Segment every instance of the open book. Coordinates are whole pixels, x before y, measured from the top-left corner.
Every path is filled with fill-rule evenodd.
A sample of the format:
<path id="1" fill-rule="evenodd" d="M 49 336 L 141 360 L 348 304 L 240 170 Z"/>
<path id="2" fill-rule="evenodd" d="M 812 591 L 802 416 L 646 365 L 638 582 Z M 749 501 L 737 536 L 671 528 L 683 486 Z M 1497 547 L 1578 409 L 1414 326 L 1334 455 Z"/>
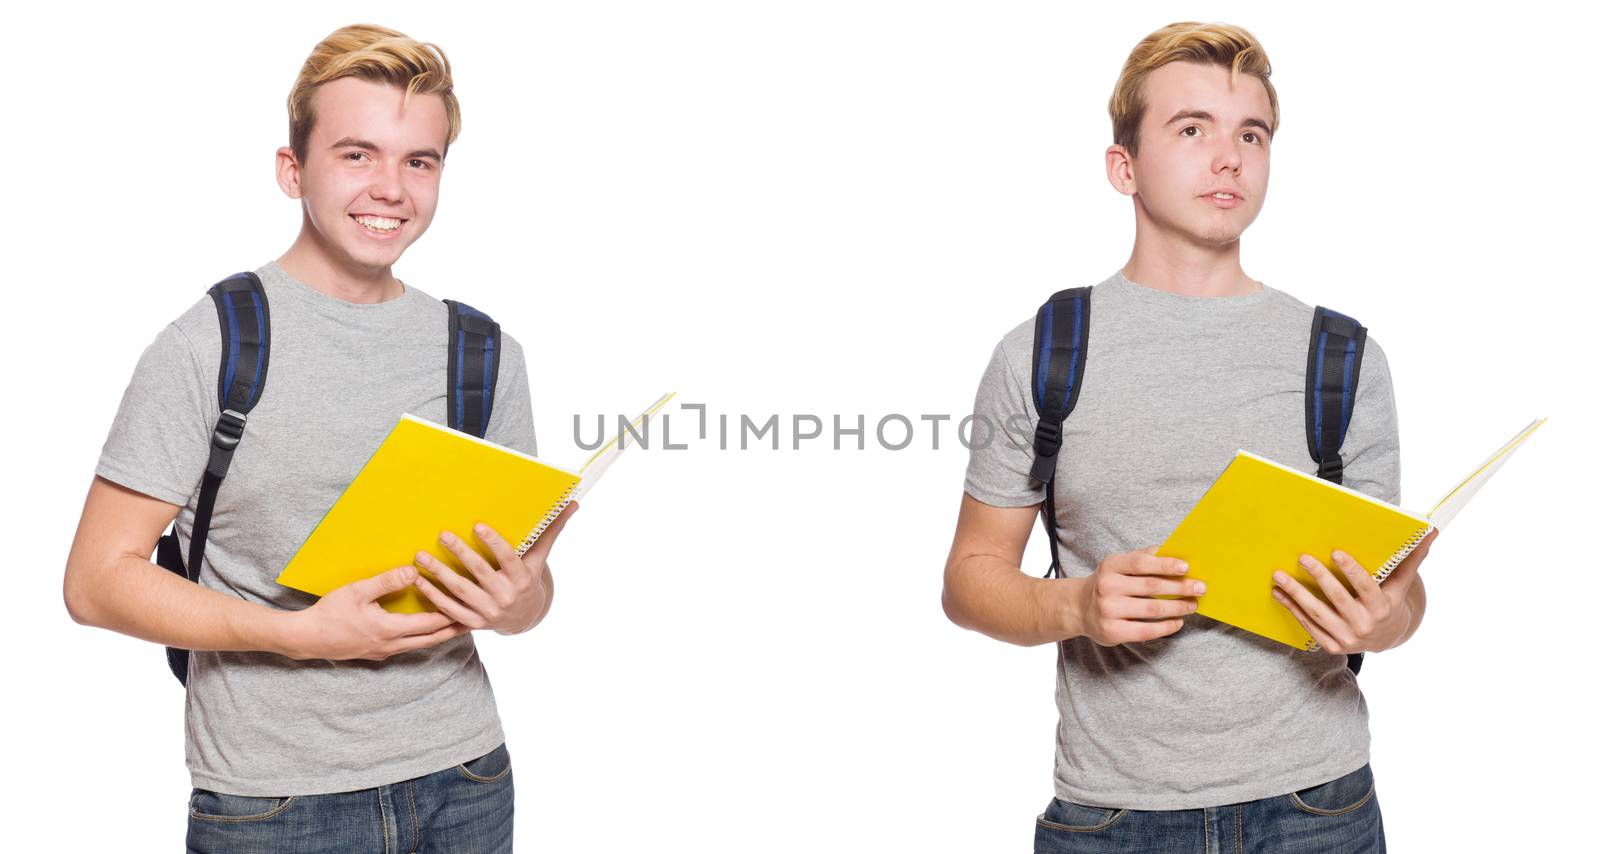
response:
<path id="1" fill-rule="evenodd" d="M 450 530 L 495 565 L 492 555 L 471 531 L 481 521 L 516 545 L 517 556 L 523 555 L 571 502 L 583 496 L 625 449 L 620 434 L 595 452 L 577 472 L 547 464 L 526 454 L 405 413 L 277 577 L 279 584 L 320 596 L 346 584 L 413 562 L 418 550 L 427 550 L 464 577 L 472 576 L 438 540 L 440 533 Z M 437 610 L 419 590 L 409 587 L 378 600 L 385 609 L 399 614 Z M 628 425 L 634 436 L 674 395 L 668 392 Z"/>
<path id="2" fill-rule="evenodd" d="M 1157 555 L 1183 559 L 1191 566 L 1187 577 L 1206 582 L 1207 592 L 1197 597 L 1198 613 L 1300 649 L 1316 650 L 1319 646 L 1286 608 L 1271 597 L 1273 570 L 1284 571 L 1326 602 L 1319 583 L 1297 563 L 1300 554 L 1311 554 L 1332 570 L 1348 590 L 1354 590 L 1330 557 L 1335 548 L 1349 554 L 1380 583 L 1435 529 L 1449 523 L 1488 479 L 1546 419 L 1538 417 L 1447 493 L 1427 515 L 1418 514 L 1241 450 L 1160 548 Z"/>

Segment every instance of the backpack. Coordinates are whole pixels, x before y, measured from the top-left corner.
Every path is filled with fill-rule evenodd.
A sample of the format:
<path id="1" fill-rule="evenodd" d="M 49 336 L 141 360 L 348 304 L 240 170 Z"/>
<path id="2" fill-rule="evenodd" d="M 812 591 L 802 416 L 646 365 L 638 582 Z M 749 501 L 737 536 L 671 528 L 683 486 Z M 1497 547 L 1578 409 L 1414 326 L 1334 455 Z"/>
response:
<path id="1" fill-rule="evenodd" d="M 176 524 L 158 540 L 155 563 L 197 584 L 215 500 L 236 449 L 243 436 L 249 412 L 260 399 L 268 371 L 270 351 L 270 312 L 265 290 L 255 273 L 245 272 L 228 277 L 208 290 L 218 312 L 222 344 L 218 378 L 218 396 L 221 415 L 214 428 L 208 463 L 201 482 L 187 562 L 183 559 L 178 541 Z M 487 315 L 463 303 L 444 299 L 448 309 L 447 417 L 451 428 L 483 438 L 489 423 L 498 376 L 501 327 Z M 189 650 L 166 647 L 169 668 L 181 684 L 187 685 Z"/>
<path id="2" fill-rule="evenodd" d="M 1032 393 L 1039 417 L 1033 440 L 1034 459 L 1030 477 L 1044 484 L 1045 496 L 1041 514 L 1051 548 L 1052 562 L 1046 578 L 1062 578 L 1055 510 L 1054 487 L 1063 422 L 1076 405 L 1086 362 L 1091 287 L 1080 287 L 1059 291 L 1037 310 L 1032 365 Z M 1317 305 L 1313 317 L 1306 367 L 1305 421 L 1308 447 L 1319 478 L 1342 484 L 1343 466 L 1340 450 L 1346 434 L 1358 383 L 1367 329 L 1348 316 Z M 1365 653 L 1346 656 L 1351 673 L 1359 673 Z"/>

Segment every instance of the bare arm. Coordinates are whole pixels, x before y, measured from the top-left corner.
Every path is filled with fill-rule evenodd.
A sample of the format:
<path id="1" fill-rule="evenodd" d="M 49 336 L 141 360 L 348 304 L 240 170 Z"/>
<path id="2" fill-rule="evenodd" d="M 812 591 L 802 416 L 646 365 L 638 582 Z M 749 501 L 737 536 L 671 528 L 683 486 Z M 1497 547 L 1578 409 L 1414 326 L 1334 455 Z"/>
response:
<path id="1" fill-rule="evenodd" d="M 1409 608 L 1410 619 L 1408 628 L 1402 637 L 1395 645 L 1397 646 L 1406 642 L 1412 637 L 1420 626 L 1426 607 L 1426 597 L 1423 581 L 1419 575 L 1414 585 L 1408 593 L 1406 601 Z"/>
<path id="2" fill-rule="evenodd" d="M 178 507 L 97 476 L 91 485 L 66 566 L 64 592 L 67 609 L 75 621 L 183 649 L 237 651 L 261 650 L 287 655 L 289 651 L 283 635 L 284 612 L 240 600 L 190 582 L 148 560 L 158 537 L 177 515 Z"/>
<path id="3" fill-rule="evenodd" d="M 946 615 L 957 625 L 1016 645 L 1031 646 L 1067 639 L 1083 633 L 1071 618 L 1075 593 L 1082 585 L 1082 579 L 1042 579 L 1026 575 L 1019 567 L 1032 525 L 1038 516 L 1039 506 L 1015 508 L 993 507 L 963 493 L 954 540 L 945 568 L 942 600 Z"/>
<path id="4" fill-rule="evenodd" d="M 91 485 L 65 570 L 64 600 L 74 621 L 185 650 L 266 651 L 293 658 L 375 659 L 436 644 L 468 630 L 442 614 L 387 614 L 374 600 L 409 583 L 416 575 L 414 567 L 401 567 L 335 590 L 304 611 L 288 611 L 250 603 L 188 581 L 147 559 L 160 535 L 180 508 L 97 476 Z"/>
<path id="5" fill-rule="evenodd" d="M 1154 599 L 1156 595 L 1197 596 L 1196 582 L 1177 578 L 1187 572 L 1187 566 L 1174 559 L 1154 557 L 1153 548 L 1108 555 L 1089 577 L 1040 580 L 1021 571 L 1020 564 L 1038 506 L 1015 508 L 992 507 L 964 493 L 953 546 L 945 568 L 943 602 L 947 616 L 958 625 L 1010 643 L 1029 646 L 1086 636 L 1105 646 L 1151 639 L 1176 632 L 1182 625 L 1181 617 L 1196 610 L 1194 599 Z"/>

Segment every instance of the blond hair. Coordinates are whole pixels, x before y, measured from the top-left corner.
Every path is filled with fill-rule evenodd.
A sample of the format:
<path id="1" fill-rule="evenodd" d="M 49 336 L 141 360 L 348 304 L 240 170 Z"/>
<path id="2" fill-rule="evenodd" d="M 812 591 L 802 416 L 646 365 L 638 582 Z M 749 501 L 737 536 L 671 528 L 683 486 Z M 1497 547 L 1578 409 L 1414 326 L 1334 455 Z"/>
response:
<path id="1" fill-rule="evenodd" d="M 347 76 L 405 88 L 404 107 L 412 94 L 437 94 L 442 96 L 448 123 L 444 154 L 460 133 L 460 107 L 454 94 L 450 65 L 443 51 L 436 44 L 419 42 L 397 31 L 371 24 L 357 24 L 340 28 L 319 42 L 303 64 L 289 95 L 290 145 L 297 159 L 304 164 L 309 136 L 315 121 L 313 98 L 317 87 Z"/>
<path id="2" fill-rule="evenodd" d="M 1279 124 L 1279 108 L 1275 89 L 1270 81 L 1271 67 L 1264 49 L 1252 34 L 1243 28 L 1221 23 L 1177 22 L 1149 34 L 1136 45 L 1126 60 L 1109 102 L 1114 142 L 1127 148 L 1132 156 L 1138 156 L 1139 128 L 1148 105 L 1143 92 L 1144 79 L 1154 70 L 1169 63 L 1184 61 L 1230 68 L 1230 84 L 1236 83 L 1240 73 L 1257 77 L 1264 86 L 1271 108 L 1269 137 L 1275 137 Z"/>

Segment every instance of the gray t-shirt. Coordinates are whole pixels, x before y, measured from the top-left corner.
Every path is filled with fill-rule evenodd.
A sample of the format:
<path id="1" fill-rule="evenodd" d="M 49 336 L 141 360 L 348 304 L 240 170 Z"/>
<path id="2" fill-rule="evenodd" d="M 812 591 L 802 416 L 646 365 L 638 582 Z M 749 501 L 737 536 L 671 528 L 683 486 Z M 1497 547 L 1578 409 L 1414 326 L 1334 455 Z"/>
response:
<path id="1" fill-rule="evenodd" d="M 208 588 L 268 607 L 298 611 L 316 598 L 275 583 L 276 576 L 404 412 L 444 424 L 446 420 L 447 306 L 410 285 L 394 300 L 360 306 L 325 295 L 289 277 L 274 261 L 256 271 L 268 295 L 272 338 L 267 380 L 216 500 L 199 582 Z M 266 652 L 196 652 L 191 655 L 186 708 L 186 755 L 194 787 L 250 796 L 308 795 L 375 787 L 434 772 L 485 754 L 505 740 L 490 684 L 470 633 L 431 648 L 376 661 L 293 660 Z M 184 556 L 218 409 L 219 320 L 213 301 L 206 295 L 156 337 L 138 362 L 98 462 L 97 475 L 183 508 L 175 519 Z M 504 334 L 499 377 L 487 438 L 532 455 L 535 447 L 527 372 L 521 347 Z"/>
<path id="2" fill-rule="evenodd" d="M 1313 474 L 1304 417 L 1305 371 L 1313 308 L 1270 286 L 1238 298 L 1182 297 L 1130 282 L 1119 272 L 1092 289 L 1088 359 L 1076 408 L 1065 422 L 1056 483 L 1059 541 L 1066 576 L 1088 576 L 1106 555 L 1161 543 L 1241 448 Z M 1159 810 L 1213 806 L 1280 795 L 1337 778 L 1369 762 L 1368 708 L 1343 655 L 1301 651 L 1199 615 L 1189 615 L 1178 632 L 1152 641 L 1103 647 L 1083 636 L 1067 641 L 1057 667 L 1058 728 L 1055 773 L 1056 797 L 1091 806 Z M 980 383 L 974 410 L 998 426 L 991 444 L 974 443 L 965 482 L 966 493 L 991 506 L 1018 507 L 1042 503 L 1043 487 L 1030 479 L 1032 425 L 1038 420 L 1030 389 L 1032 319 L 1002 338 Z M 1384 353 L 1369 336 L 1343 453 L 1346 486 L 1389 502 L 1399 501 L 1398 433 L 1392 385 Z"/>

